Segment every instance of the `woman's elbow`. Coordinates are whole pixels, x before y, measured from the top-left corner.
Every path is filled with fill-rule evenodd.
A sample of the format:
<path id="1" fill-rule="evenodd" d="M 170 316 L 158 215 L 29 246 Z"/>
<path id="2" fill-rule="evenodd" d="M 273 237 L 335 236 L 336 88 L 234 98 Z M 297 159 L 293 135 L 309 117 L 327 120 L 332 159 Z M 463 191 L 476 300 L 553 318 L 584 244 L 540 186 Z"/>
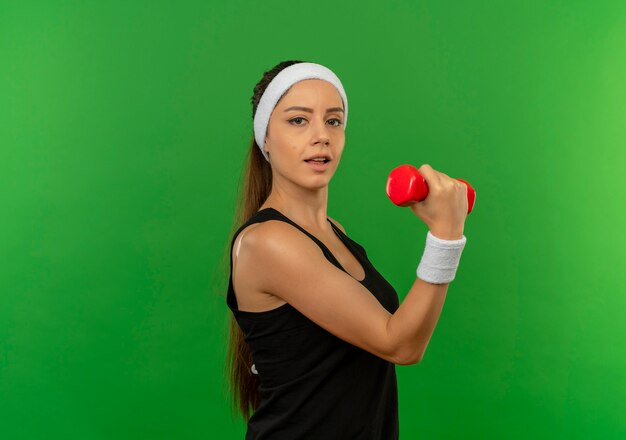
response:
<path id="1" fill-rule="evenodd" d="M 414 351 L 400 352 L 396 353 L 396 355 L 393 359 L 393 363 L 404 366 L 412 365 L 420 363 L 422 359 L 424 354 L 424 350 Z"/>

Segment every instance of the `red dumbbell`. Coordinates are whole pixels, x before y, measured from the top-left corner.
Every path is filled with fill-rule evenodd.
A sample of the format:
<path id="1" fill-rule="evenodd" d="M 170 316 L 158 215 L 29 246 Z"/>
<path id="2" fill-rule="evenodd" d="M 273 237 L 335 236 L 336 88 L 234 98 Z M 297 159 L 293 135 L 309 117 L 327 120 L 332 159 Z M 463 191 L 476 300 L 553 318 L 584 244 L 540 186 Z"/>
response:
<path id="1" fill-rule="evenodd" d="M 388 196 L 395 205 L 403 207 L 410 205 L 412 203 L 423 201 L 428 196 L 428 186 L 426 181 L 416 168 L 407 164 L 403 164 L 393 169 L 390 173 L 387 181 L 386 190 Z M 456 178 L 467 186 L 468 210 L 468 215 L 472 210 L 475 203 L 476 195 L 475 191 L 468 182 L 462 179 Z"/>

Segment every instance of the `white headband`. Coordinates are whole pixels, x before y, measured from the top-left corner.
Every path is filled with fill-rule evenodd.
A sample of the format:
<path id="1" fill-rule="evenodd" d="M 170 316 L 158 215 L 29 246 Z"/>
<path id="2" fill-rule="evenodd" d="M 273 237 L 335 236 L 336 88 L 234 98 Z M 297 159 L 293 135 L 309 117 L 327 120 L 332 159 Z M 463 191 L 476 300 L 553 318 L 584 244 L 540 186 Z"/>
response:
<path id="1" fill-rule="evenodd" d="M 255 140 L 265 158 L 269 161 L 269 158 L 264 149 L 264 144 L 267 128 L 271 114 L 278 101 L 285 92 L 295 83 L 307 79 L 322 79 L 332 84 L 338 91 L 343 101 L 344 109 L 344 114 L 343 123 L 345 128 L 347 124 L 348 110 L 348 104 L 346 94 L 339 78 L 328 68 L 319 64 L 306 62 L 302 62 L 288 66 L 279 72 L 272 80 L 269 84 L 261 97 L 254 116 L 254 126 Z"/>

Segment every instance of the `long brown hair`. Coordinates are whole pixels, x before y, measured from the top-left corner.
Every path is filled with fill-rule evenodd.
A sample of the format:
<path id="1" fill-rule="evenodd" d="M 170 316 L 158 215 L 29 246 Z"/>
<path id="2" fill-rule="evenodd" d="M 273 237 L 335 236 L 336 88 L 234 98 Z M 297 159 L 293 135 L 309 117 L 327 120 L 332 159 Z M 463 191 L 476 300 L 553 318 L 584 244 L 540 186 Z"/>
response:
<path id="1" fill-rule="evenodd" d="M 228 328 L 229 338 L 227 346 L 225 377 L 231 399 L 231 409 L 232 413 L 240 412 L 247 424 L 252 411 L 256 410 L 261 400 L 258 375 L 251 373 L 252 358 L 250 349 L 244 338 L 243 333 L 232 312 L 228 311 Z M 272 186 L 272 173 L 271 168 L 259 148 L 253 134 L 248 153 L 244 161 L 244 169 L 242 170 L 243 186 L 238 181 L 238 193 L 236 206 L 230 233 L 230 239 L 225 249 L 222 261 L 222 273 L 226 272 L 226 267 L 230 267 L 231 247 L 233 235 L 240 226 L 256 212 L 269 196 Z M 282 70 L 290 65 L 302 62 L 298 60 L 282 61 L 264 73 L 260 81 L 256 84 L 251 98 L 253 118 L 262 95 L 273 78 Z"/>

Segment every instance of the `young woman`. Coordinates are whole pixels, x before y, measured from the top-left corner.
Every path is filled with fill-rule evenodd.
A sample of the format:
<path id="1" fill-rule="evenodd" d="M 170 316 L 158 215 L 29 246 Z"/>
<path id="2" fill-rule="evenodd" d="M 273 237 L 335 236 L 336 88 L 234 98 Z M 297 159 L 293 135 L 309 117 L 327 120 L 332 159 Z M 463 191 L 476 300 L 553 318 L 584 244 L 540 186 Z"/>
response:
<path id="1" fill-rule="evenodd" d="M 252 100 L 254 131 L 239 217 L 230 244 L 231 271 L 226 301 L 232 316 L 227 366 L 233 393 L 233 402 L 247 422 L 246 439 L 294 440 L 299 439 L 397 439 L 399 430 L 395 365 L 415 364 L 421 360 L 440 315 L 450 282 L 454 277 L 466 239 L 463 232 L 467 209 L 466 185 L 424 164 L 418 169 L 429 185 L 428 199 L 410 206 L 413 212 L 429 226 L 424 253 L 414 283 L 400 306 L 396 291 L 371 264 L 363 247 L 348 236 L 348 232 L 337 220 L 327 215 L 328 185 L 338 167 L 344 147 L 348 111 L 347 98 L 341 82 L 331 70 L 319 64 L 299 61 L 284 61 L 265 73 L 255 88 Z"/>

